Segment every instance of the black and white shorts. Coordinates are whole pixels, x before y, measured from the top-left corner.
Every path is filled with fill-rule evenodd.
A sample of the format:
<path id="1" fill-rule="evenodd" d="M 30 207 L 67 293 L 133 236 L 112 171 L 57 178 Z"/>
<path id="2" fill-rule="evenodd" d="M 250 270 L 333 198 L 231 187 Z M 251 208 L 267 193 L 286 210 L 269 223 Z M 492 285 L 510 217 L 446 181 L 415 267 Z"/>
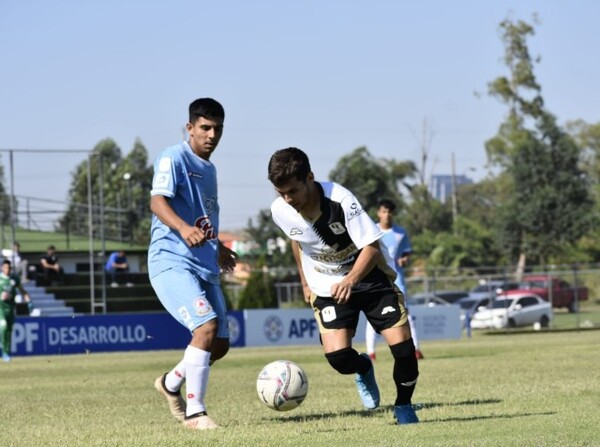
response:
<path id="1" fill-rule="evenodd" d="M 408 324 L 408 313 L 404 304 L 404 296 L 394 284 L 388 281 L 384 281 L 371 287 L 353 292 L 347 304 L 338 304 L 330 297 L 313 296 L 310 301 L 321 334 L 338 329 L 350 329 L 356 331 L 360 312 L 363 312 L 377 333 L 389 328 L 403 326 Z"/>

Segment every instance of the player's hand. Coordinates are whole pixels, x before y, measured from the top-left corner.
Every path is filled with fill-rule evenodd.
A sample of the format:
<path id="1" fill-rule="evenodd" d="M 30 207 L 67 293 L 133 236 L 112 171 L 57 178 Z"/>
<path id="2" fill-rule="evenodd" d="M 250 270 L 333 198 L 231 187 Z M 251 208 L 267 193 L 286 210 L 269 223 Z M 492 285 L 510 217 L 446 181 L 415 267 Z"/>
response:
<path id="1" fill-rule="evenodd" d="M 204 232 L 200 228 L 193 226 L 188 226 L 180 230 L 180 234 L 189 247 L 199 247 L 203 245 L 206 240 L 206 236 Z"/>
<path id="2" fill-rule="evenodd" d="M 219 244 L 219 254 L 218 263 L 221 269 L 226 272 L 231 272 L 234 270 L 238 256 L 237 253 L 222 244 Z"/>
<path id="3" fill-rule="evenodd" d="M 352 285 L 347 282 L 343 281 L 332 285 L 330 290 L 332 299 L 338 304 L 346 304 L 350 298 L 351 294 Z"/>
<path id="4" fill-rule="evenodd" d="M 304 283 L 303 287 L 303 291 L 304 299 L 307 304 L 310 304 L 311 302 L 312 292 L 308 285 Z"/>

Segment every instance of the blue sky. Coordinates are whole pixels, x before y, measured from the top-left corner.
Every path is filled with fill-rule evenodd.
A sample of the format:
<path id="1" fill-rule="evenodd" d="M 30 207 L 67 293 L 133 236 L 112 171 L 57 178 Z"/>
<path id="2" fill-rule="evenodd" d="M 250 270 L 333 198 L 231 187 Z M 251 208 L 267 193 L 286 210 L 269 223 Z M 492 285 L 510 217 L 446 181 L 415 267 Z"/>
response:
<path id="1" fill-rule="evenodd" d="M 126 154 L 139 136 L 153 159 L 162 149 L 181 140 L 189 101 L 208 95 L 222 102 L 227 112 L 225 134 L 213 159 L 219 171 L 222 229 L 240 229 L 275 197 L 266 177 L 266 165 L 273 150 L 294 145 L 309 153 L 317 179 L 326 179 L 340 157 L 363 145 L 375 156 L 420 162 L 423 122 L 428 121 L 429 158 L 426 175 L 451 173 L 451 153 L 455 155 L 457 174 L 465 173 L 477 180 L 486 176 L 484 142 L 494 135 L 507 110 L 487 93 L 487 82 L 506 73 L 497 25 L 508 16 L 530 22 L 534 11 L 541 21 L 530 43 L 531 53 L 542 57 L 535 71 L 548 107 L 563 122 L 580 118 L 591 123 L 600 122 L 600 74 L 598 21 L 600 2 L 589 0 L 557 1 L 479 0 L 432 1 L 278 0 L 234 1 L 172 0 L 168 2 L 132 0 L 1 0 L 0 9 L 0 149 L 91 149 L 102 139 L 112 137 Z M 84 158 L 84 154 L 14 153 L 14 194 L 59 201 L 66 200 L 72 172 Z M 0 161 L 7 168 L 9 157 L 4 152 Z"/>

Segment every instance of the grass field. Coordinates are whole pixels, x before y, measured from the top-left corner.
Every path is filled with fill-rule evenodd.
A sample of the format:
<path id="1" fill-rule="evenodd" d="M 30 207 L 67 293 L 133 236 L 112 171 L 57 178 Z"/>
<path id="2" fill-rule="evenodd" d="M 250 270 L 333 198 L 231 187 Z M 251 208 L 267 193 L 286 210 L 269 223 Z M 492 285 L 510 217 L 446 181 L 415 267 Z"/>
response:
<path id="1" fill-rule="evenodd" d="M 394 390 L 390 379 L 392 360 L 388 350 L 380 344 L 376 372 L 382 393 L 382 407 L 374 412 L 362 411 L 351 376 L 342 376 L 330 370 L 318 347 L 255 348 L 233 349 L 227 357 L 213 367 L 207 399 L 209 412 L 222 428 L 209 432 L 187 431 L 170 416 L 166 404 L 153 388 L 153 379 L 179 361 L 180 351 L 163 351 L 14 358 L 11 363 L 0 365 L 0 446 L 398 446 L 600 446 L 600 331 L 591 330 L 577 332 L 536 333 L 489 336 L 477 333 L 472 339 L 422 343 L 426 358 L 420 362 L 420 378 L 413 402 L 424 405 L 418 413 L 422 423 L 409 426 L 394 426 L 391 410 Z M 310 387 L 307 399 L 298 409 L 285 413 L 278 413 L 265 407 L 258 399 L 255 389 L 256 376 L 264 363 L 281 358 L 291 359 L 302 365 L 309 376 Z"/>

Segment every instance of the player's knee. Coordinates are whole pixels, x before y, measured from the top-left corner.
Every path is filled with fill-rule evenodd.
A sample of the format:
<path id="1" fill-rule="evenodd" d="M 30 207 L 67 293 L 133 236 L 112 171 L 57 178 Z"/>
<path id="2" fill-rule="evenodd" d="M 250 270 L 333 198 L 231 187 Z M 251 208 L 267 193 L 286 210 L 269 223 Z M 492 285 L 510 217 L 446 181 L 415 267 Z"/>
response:
<path id="1" fill-rule="evenodd" d="M 341 374 L 351 374 L 357 372 L 357 367 L 359 355 L 357 351 L 352 348 L 348 347 L 343 349 L 325 354 L 328 361 L 332 368 L 339 372 Z"/>
<path id="2" fill-rule="evenodd" d="M 397 376 L 401 382 L 409 383 L 416 380 L 419 374 L 418 367 L 418 362 L 416 357 L 414 344 L 412 339 L 409 339 L 394 345 L 390 346 L 391 353 L 395 361 L 394 368 L 394 376 Z"/>

